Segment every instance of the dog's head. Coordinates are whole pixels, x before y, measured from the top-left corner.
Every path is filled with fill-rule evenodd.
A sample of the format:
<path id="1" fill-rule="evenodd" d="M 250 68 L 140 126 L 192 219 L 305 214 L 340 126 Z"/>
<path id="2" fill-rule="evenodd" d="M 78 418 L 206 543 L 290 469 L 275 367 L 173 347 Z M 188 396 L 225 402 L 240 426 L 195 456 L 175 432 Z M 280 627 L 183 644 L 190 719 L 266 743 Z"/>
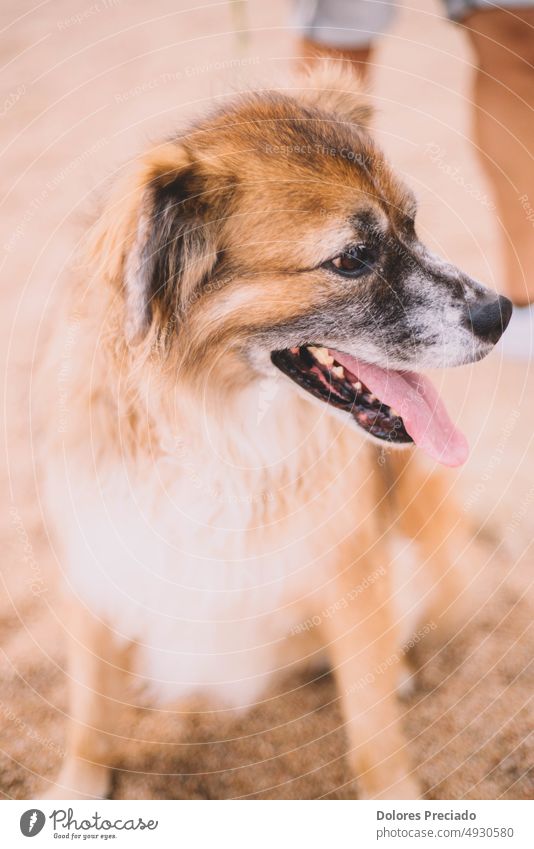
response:
<path id="1" fill-rule="evenodd" d="M 347 419 L 373 438 L 397 445 L 414 441 L 443 462 L 454 466 L 465 459 L 465 445 L 428 382 L 413 369 L 454 366 L 478 360 L 491 350 L 510 320 L 511 304 L 428 251 L 418 239 L 415 224 L 416 204 L 412 194 L 393 173 L 368 131 L 370 110 L 352 75 L 330 69 L 312 77 L 297 90 L 255 92 L 240 97 L 183 136 L 151 151 L 137 167 L 136 176 L 126 184 L 127 203 L 110 211 L 104 241 L 114 259 L 107 262 L 124 298 L 126 335 L 131 346 L 162 339 L 179 353 L 180 369 L 192 379 L 208 372 L 242 383 L 275 368 L 281 370 L 301 391 L 346 413 Z"/>

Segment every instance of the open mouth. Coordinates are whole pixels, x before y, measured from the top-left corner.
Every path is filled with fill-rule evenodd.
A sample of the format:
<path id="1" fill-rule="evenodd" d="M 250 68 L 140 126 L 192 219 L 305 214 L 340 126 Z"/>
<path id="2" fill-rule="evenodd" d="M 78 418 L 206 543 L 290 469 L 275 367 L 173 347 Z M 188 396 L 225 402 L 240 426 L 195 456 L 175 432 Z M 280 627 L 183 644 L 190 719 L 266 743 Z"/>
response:
<path id="1" fill-rule="evenodd" d="M 381 402 L 361 380 L 336 360 L 335 353 L 324 347 L 309 346 L 273 352 L 270 358 L 277 367 L 315 397 L 337 408 L 350 413 L 358 425 L 368 433 L 378 439 L 394 443 L 412 443 L 413 439 L 406 430 L 403 420 L 395 409 Z"/>
<path id="2" fill-rule="evenodd" d="M 448 466 L 459 466 L 467 459 L 468 447 L 464 436 L 452 423 L 445 408 L 431 382 L 424 376 L 414 372 L 385 369 L 336 350 L 316 345 L 310 345 L 271 352 L 272 363 L 313 397 L 349 414 L 359 427 L 375 439 L 394 445 L 415 443 L 433 458 Z"/>

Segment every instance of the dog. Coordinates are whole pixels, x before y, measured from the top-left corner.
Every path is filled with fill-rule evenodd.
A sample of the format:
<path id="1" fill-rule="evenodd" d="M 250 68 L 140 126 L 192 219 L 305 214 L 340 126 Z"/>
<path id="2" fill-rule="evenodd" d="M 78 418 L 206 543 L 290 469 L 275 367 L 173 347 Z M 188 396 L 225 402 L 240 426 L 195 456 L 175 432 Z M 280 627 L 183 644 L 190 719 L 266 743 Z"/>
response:
<path id="1" fill-rule="evenodd" d="M 237 94 L 185 132 L 150 149 L 126 168 L 88 237 L 87 253 L 70 292 L 69 376 L 65 420 L 47 445 L 45 483 L 49 509 L 70 591 L 70 684 L 68 754 L 58 779 L 46 790 L 49 798 L 89 798 L 109 795 L 114 733 L 119 733 L 125 681 L 133 679 L 153 704 L 175 704 L 194 696 L 207 704 L 240 710 L 256 703 L 278 670 L 299 662 L 328 659 L 337 684 L 347 738 L 347 750 L 359 798 L 414 799 L 423 793 L 403 735 L 397 693 L 411 676 L 404 662 L 389 663 L 419 621 L 442 623 L 464 597 L 465 578 L 452 561 L 470 535 L 446 493 L 449 484 L 416 460 L 422 453 L 450 468 L 466 461 L 467 445 L 422 369 L 454 367 L 479 360 L 491 351 L 510 319 L 511 304 L 424 248 L 415 231 L 415 197 L 394 173 L 371 135 L 372 107 L 350 71 L 326 65 L 289 87 Z M 421 567 L 400 568 L 393 549 L 399 542 L 407 552 L 414 542 Z"/>

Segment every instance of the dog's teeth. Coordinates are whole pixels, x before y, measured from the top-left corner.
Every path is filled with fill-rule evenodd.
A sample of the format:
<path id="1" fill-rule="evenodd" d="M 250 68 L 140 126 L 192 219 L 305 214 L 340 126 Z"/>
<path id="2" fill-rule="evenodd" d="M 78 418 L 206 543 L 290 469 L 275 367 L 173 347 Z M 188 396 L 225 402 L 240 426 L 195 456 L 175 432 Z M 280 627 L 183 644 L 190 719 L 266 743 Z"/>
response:
<path id="1" fill-rule="evenodd" d="M 359 381 L 358 381 L 353 384 L 352 385 L 356 392 L 359 393 L 361 392 L 362 388 L 362 383 Z"/>
<path id="2" fill-rule="evenodd" d="M 373 403 L 378 400 L 374 394 L 373 393 L 369 393 L 368 395 L 368 399 L 369 403 Z"/>
<path id="3" fill-rule="evenodd" d="M 342 366 L 335 366 L 331 368 L 331 370 L 332 374 L 336 376 L 338 378 L 343 379 L 345 376 L 344 370 Z"/>
<path id="4" fill-rule="evenodd" d="M 308 346 L 309 351 L 320 364 L 330 367 L 333 364 L 334 360 L 329 354 L 327 348 L 321 347 Z"/>
<path id="5" fill-rule="evenodd" d="M 395 408 L 390 408 L 390 409 L 392 416 L 400 418 L 400 414 L 398 412 Z"/>

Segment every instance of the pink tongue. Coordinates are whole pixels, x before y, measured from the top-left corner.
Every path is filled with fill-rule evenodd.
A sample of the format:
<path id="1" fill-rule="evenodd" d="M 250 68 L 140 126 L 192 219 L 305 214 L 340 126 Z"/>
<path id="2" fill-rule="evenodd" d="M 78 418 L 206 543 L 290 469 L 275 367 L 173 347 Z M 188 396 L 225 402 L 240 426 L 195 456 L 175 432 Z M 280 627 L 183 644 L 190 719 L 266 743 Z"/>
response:
<path id="1" fill-rule="evenodd" d="M 469 451 L 468 444 L 465 437 L 452 423 L 444 406 L 432 384 L 427 378 L 415 372 L 387 370 L 352 357 L 339 351 L 331 350 L 330 354 L 343 366 L 366 385 L 380 400 L 397 411 L 402 418 L 406 429 L 416 444 L 434 459 L 447 466 L 460 466 L 466 461 Z"/>

